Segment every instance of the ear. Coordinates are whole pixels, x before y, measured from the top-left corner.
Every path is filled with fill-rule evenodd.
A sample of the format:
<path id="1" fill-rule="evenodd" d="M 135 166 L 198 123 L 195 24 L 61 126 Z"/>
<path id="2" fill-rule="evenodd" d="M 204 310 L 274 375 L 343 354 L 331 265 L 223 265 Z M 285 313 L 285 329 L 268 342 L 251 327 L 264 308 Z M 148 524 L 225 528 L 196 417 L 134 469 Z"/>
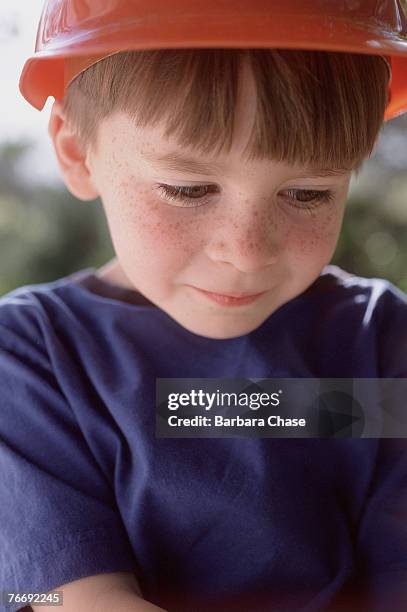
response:
<path id="1" fill-rule="evenodd" d="M 68 124 L 60 102 L 55 101 L 52 108 L 48 127 L 48 131 L 52 141 L 60 169 L 65 183 L 70 192 L 79 199 L 86 201 L 94 200 L 100 195 L 92 180 L 91 172 L 88 163 L 88 157 L 87 152 L 81 144 L 78 136 Z"/>

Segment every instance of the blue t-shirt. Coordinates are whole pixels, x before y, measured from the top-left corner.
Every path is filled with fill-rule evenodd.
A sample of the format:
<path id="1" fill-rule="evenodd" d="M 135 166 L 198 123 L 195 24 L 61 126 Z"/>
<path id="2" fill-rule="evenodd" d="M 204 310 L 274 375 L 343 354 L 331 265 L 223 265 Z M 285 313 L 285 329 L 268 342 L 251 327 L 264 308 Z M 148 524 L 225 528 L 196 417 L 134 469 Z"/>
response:
<path id="1" fill-rule="evenodd" d="M 282 306 L 253 332 L 233 339 L 210 339 L 188 331 L 138 292 L 109 285 L 90 267 L 53 282 L 23 286 L 0 298 L 0 591 L 44 592 L 71 581 L 104 572 L 135 571 L 146 599 L 172 612 L 243 612 L 345 610 L 407 610 L 407 439 L 155 438 L 155 378 L 250 378 L 297 377 L 390 378 L 407 377 L 407 297 L 387 280 L 359 278 L 331 265 L 326 267 L 307 291 Z M 21 603 L 0 609 L 14 611 L 22 607 Z"/>

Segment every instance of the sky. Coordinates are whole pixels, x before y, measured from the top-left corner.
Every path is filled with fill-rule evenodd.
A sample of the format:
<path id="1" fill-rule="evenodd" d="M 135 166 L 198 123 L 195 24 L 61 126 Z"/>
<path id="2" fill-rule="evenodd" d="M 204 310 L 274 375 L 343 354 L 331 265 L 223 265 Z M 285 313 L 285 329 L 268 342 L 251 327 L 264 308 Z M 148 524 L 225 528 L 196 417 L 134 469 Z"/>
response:
<path id="1" fill-rule="evenodd" d="M 49 99 L 44 109 L 40 112 L 29 105 L 19 92 L 18 83 L 21 71 L 25 61 L 34 51 L 37 27 L 44 2 L 43 0 L 0 0 L 0 61 L 1 87 L 0 110 L 0 141 L 9 140 L 32 139 L 36 144 L 32 153 L 27 158 L 24 170 L 32 180 L 37 181 L 45 180 L 54 181 L 60 180 L 57 165 L 47 131 L 48 117 L 53 98 Z"/>

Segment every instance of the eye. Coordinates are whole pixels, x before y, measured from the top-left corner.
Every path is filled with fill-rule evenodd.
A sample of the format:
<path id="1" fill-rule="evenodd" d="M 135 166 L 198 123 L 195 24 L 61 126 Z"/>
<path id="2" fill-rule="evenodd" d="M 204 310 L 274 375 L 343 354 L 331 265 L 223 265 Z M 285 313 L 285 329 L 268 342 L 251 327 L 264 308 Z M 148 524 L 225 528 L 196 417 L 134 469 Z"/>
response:
<path id="1" fill-rule="evenodd" d="M 289 197 L 289 206 L 305 212 L 311 213 L 313 209 L 325 204 L 328 204 L 334 200 L 335 194 L 330 190 L 314 190 L 290 189 L 285 192 Z"/>
<path id="2" fill-rule="evenodd" d="M 210 200 L 206 196 L 218 188 L 214 185 L 175 186 L 160 184 L 155 187 L 163 196 L 166 200 L 170 201 L 181 202 L 181 207 L 198 207 L 205 204 Z M 334 199 L 334 193 L 330 190 L 315 190 L 291 189 L 281 193 L 288 193 L 289 206 L 303 212 L 311 213 L 313 209 L 330 202 Z"/>
<path id="3" fill-rule="evenodd" d="M 183 186 L 173 186 L 162 184 L 160 184 L 155 187 L 167 200 L 172 201 L 183 202 L 182 207 L 198 207 L 208 202 L 207 195 L 211 189 L 216 189 L 216 185 L 205 185 Z"/>

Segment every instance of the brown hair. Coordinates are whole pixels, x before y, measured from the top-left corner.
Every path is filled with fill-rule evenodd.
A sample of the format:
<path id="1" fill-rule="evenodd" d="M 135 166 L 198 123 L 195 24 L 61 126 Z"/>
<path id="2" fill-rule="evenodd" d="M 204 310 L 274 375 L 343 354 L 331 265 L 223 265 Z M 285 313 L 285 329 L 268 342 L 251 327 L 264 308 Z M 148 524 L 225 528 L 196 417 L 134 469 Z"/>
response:
<path id="1" fill-rule="evenodd" d="M 249 159 L 268 159 L 338 169 L 359 170 L 364 160 L 370 156 L 381 128 L 388 99 L 388 73 L 386 65 L 380 56 L 335 52 L 274 49 L 165 49 L 119 52 L 102 59 L 78 75 L 68 86 L 63 105 L 68 120 L 77 131 L 84 145 L 96 145 L 98 123 L 116 110 L 127 112 L 140 127 L 150 126 L 165 119 L 166 136 L 173 135 L 180 147 L 189 147 L 208 155 L 231 150 L 241 62 L 243 58 L 249 60 L 257 90 L 257 114 L 249 145 Z"/>

